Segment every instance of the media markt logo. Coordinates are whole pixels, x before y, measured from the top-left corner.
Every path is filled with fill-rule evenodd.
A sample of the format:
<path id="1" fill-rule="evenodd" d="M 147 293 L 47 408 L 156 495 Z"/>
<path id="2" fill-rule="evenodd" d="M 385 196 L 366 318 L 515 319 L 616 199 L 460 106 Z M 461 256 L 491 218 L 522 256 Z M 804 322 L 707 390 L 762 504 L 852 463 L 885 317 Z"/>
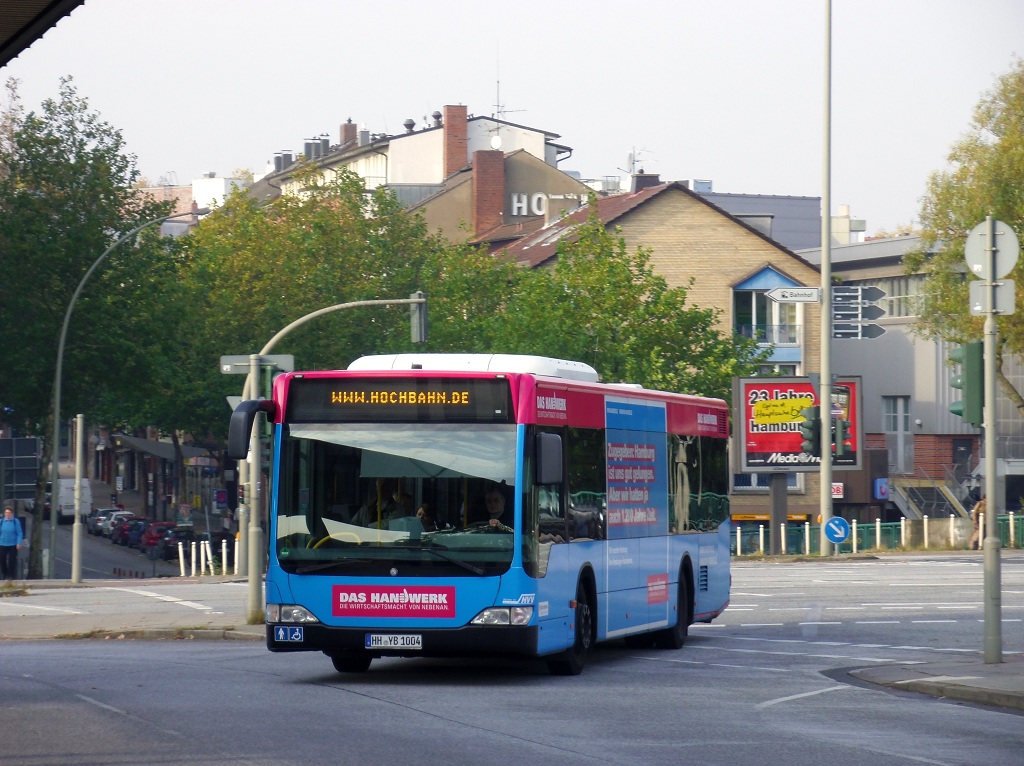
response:
<path id="1" fill-rule="evenodd" d="M 819 464 L 821 461 L 820 457 L 815 456 L 804 453 L 784 453 L 774 452 L 765 460 L 766 464 Z"/>

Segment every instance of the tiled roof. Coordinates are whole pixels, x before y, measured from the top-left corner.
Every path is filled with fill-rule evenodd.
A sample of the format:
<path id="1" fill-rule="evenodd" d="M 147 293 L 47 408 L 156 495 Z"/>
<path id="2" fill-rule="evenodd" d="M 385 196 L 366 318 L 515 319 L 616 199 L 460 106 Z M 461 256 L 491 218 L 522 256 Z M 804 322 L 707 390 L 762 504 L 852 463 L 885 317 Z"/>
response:
<path id="1" fill-rule="evenodd" d="M 662 194 L 671 191 L 682 192 L 726 217 L 764 240 L 785 254 L 816 270 L 814 265 L 774 240 L 690 190 L 678 182 L 668 182 L 645 188 L 637 192 L 601 198 L 596 201 L 597 216 L 606 226 L 611 225 L 631 211 Z M 593 210 L 593 206 L 585 206 L 546 227 L 541 228 L 532 235 L 524 236 L 505 251 L 522 265 L 536 268 L 556 256 L 558 243 L 564 239 L 571 239 L 576 228 L 586 220 Z M 489 234 L 480 238 L 486 240 L 492 239 Z"/>

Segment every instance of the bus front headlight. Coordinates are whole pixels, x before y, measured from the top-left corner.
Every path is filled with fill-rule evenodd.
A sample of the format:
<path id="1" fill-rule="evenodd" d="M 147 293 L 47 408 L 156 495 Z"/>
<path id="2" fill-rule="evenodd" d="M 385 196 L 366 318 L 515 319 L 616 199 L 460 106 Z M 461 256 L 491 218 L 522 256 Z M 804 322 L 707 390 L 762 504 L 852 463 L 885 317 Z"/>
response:
<path id="1" fill-rule="evenodd" d="M 533 606 L 517 606 L 515 607 L 494 607 L 483 610 L 470 623 L 475 625 L 527 625 L 532 617 L 533 611 Z"/>
<path id="2" fill-rule="evenodd" d="M 267 604 L 266 611 L 266 622 L 271 623 L 315 623 L 320 621 L 314 615 L 305 608 L 299 605 L 283 604 Z"/>

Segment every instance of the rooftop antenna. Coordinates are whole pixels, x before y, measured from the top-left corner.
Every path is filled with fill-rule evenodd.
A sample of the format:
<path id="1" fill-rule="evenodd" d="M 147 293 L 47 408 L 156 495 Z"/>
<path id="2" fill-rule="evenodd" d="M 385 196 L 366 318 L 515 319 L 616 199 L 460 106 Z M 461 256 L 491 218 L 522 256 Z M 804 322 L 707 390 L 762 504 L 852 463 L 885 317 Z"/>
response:
<path id="1" fill-rule="evenodd" d="M 500 45 L 496 65 L 496 94 L 494 107 L 494 111 L 491 116 L 495 119 L 504 121 L 507 114 L 515 112 L 526 111 L 520 109 L 510 110 L 501 102 L 500 91 Z M 492 148 L 496 149 L 500 148 L 501 143 L 500 138 L 500 133 L 501 127 L 498 123 L 490 130 L 495 134 L 491 141 Z"/>
<path id="2" fill-rule="evenodd" d="M 627 173 L 631 176 L 636 174 L 641 161 L 640 155 L 644 153 L 652 153 L 648 150 L 644 149 L 637 149 L 634 147 L 632 151 L 627 154 L 626 168 L 617 168 L 621 171 Z M 639 172 L 643 173 L 643 168 L 641 167 Z"/>

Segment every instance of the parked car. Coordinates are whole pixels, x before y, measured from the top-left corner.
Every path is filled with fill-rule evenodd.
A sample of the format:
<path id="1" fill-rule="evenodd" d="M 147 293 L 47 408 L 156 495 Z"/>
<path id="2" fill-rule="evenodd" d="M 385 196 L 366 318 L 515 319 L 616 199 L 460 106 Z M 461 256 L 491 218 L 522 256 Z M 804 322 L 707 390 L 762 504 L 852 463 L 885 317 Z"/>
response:
<path id="1" fill-rule="evenodd" d="M 179 543 L 184 544 L 186 549 L 186 560 L 190 558 L 189 548 L 191 543 L 199 540 L 199 536 L 192 527 L 176 527 L 167 531 L 162 537 L 159 543 L 160 552 L 159 557 L 164 560 L 173 561 L 178 560 Z"/>
<path id="2" fill-rule="evenodd" d="M 142 539 L 146 531 L 153 522 L 150 519 L 138 518 L 133 521 L 128 530 L 125 545 L 130 548 L 142 548 Z"/>
<path id="3" fill-rule="evenodd" d="M 145 520 L 133 516 L 126 518 L 117 520 L 112 528 L 110 537 L 113 544 L 128 546 L 129 537 L 132 531 L 139 521 L 144 522 Z"/>
<path id="4" fill-rule="evenodd" d="M 112 509 L 105 518 L 97 522 L 96 526 L 99 534 L 105 537 L 110 537 L 115 524 L 121 520 L 128 518 L 134 518 L 133 512 L 114 509 Z"/>
<path id="5" fill-rule="evenodd" d="M 159 553 L 159 545 L 162 538 L 167 532 L 176 526 L 174 522 L 166 522 L 154 521 L 149 524 L 147 528 L 143 533 L 140 542 L 140 549 L 142 553 L 149 553 L 151 550 Z"/>
<path id="6" fill-rule="evenodd" d="M 101 535 L 100 524 L 105 522 L 109 515 L 120 510 L 115 508 L 101 508 L 92 510 L 86 519 L 87 530 L 90 534 L 97 535 Z"/>

